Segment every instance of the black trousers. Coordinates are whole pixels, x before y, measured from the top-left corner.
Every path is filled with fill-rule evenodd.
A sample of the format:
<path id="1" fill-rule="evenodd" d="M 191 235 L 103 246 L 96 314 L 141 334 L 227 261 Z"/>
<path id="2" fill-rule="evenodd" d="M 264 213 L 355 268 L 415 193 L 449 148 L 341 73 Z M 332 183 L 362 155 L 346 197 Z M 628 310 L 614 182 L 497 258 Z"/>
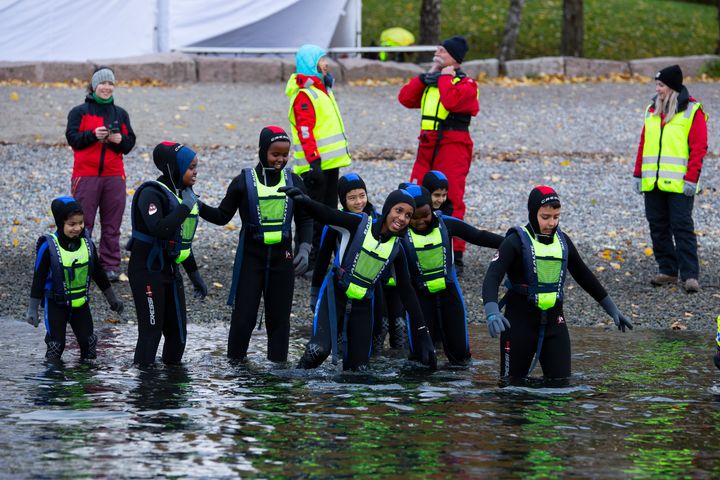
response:
<path id="1" fill-rule="evenodd" d="M 537 349 L 541 320 L 541 313 L 539 309 L 528 302 L 526 297 L 510 292 L 506 296 L 507 301 L 505 315 L 511 324 L 511 328 L 502 333 L 500 339 L 501 371 L 501 378 L 522 378 L 526 377 Z M 568 329 L 561 309 L 557 308 L 548 312 L 543 343 L 539 361 L 545 379 L 562 379 L 570 377 L 571 371 L 571 347 Z"/>
<path id="2" fill-rule="evenodd" d="M 432 339 L 438 338 L 441 342 L 446 356 L 451 364 L 466 364 L 470 359 L 470 354 L 465 305 L 459 286 L 455 281 L 447 284 L 446 289 L 433 293 L 418 291 L 418 297 L 426 323 Z"/>
<path id="3" fill-rule="evenodd" d="M 339 168 L 324 170 L 317 173 L 311 170 L 301 175 L 309 196 L 314 200 L 324 204 L 332 208 L 337 208 L 338 202 L 338 192 L 337 187 L 339 175 Z M 313 231 L 312 248 L 310 256 L 310 269 L 314 268 L 315 259 L 319 248 L 321 235 L 324 225 L 315 221 L 313 227 Z M 296 236 L 296 245 L 299 245 L 298 240 Z"/>
<path id="4" fill-rule="evenodd" d="M 152 273 L 146 270 L 142 271 L 135 271 L 129 270 L 129 281 L 137 313 L 138 329 L 138 337 L 134 355 L 134 363 L 141 365 L 149 365 L 154 363 L 161 337 L 165 337 L 162 354 L 162 361 L 167 364 L 178 364 L 181 360 L 185 349 L 187 332 L 185 295 L 182 279 L 179 272 L 173 276 L 161 273 Z"/>
<path id="5" fill-rule="evenodd" d="M 47 346 L 46 356 L 47 360 L 60 360 L 66 345 L 66 329 L 69 324 L 77 340 L 80 350 L 82 359 L 96 359 L 96 345 L 97 339 L 93 332 L 93 322 L 88 302 L 80 307 L 74 308 L 59 304 L 51 300 L 45 300 L 45 319 L 46 331 L 45 342 Z"/>
<path id="6" fill-rule="evenodd" d="M 343 370 L 358 370 L 368 366 L 372 348 L 373 321 L 374 311 L 374 298 L 350 301 L 338 286 L 334 277 L 325 281 L 321 287 L 319 305 L 315 313 L 313 327 L 313 334 L 299 363 L 299 368 L 315 368 L 322 364 L 331 353 L 332 349 L 331 325 L 332 317 L 329 306 L 329 294 L 327 286 L 328 282 L 333 282 L 334 291 L 335 317 L 337 324 L 338 343 L 342 342 L 343 364 Z"/>
<path id="7" fill-rule="evenodd" d="M 654 254 L 660 273 L 675 276 L 679 275 L 682 280 L 693 278 L 697 279 L 699 274 L 699 265 L 697 251 L 697 243 L 692 215 L 694 203 L 694 197 L 690 197 L 680 193 L 668 193 L 657 189 L 644 193 L 646 217 L 649 224 Z"/>
<path id="8" fill-rule="evenodd" d="M 264 315 L 267 334 L 267 359 L 276 362 L 283 362 L 287 360 L 289 342 L 290 320 L 294 287 L 294 273 L 292 257 L 289 246 L 276 245 L 259 247 L 246 244 L 241 267 L 238 287 L 231 319 L 231 325 L 228 340 L 228 357 L 241 360 L 246 357 L 252 332 L 256 325 L 261 296 L 264 300 Z"/>

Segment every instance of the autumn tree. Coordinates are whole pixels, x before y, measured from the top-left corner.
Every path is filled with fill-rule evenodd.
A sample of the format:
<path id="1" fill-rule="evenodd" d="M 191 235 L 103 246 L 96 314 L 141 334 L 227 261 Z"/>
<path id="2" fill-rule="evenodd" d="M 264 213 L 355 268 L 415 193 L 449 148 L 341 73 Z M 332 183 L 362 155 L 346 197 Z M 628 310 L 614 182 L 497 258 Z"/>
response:
<path id="1" fill-rule="evenodd" d="M 562 25 L 561 46 L 560 51 L 562 56 L 570 56 L 579 57 L 583 56 L 583 38 L 584 34 L 583 13 L 583 0 L 563 0 L 563 14 Z"/>
<path id="2" fill-rule="evenodd" d="M 515 49 L 519 32 L 522 11 L 526 0 L 510 0 L 506 24 L 503 36 L 498 55 L 500 73 L 504 75 L 507 73 L 505 65 L 506 60 L 510 60 L 514 57 Z"/>
<path id="3" fill-rule="evenodd" d="M 440 22 L 441 0 L 422 0 L 420 16 L 420 38 L 419 40 L 421 45 L 438 45 L 440 41 Z M 433 52 L 422 52 L 419 56 L 420 61 L 428 61 L 432 60 Z"/>

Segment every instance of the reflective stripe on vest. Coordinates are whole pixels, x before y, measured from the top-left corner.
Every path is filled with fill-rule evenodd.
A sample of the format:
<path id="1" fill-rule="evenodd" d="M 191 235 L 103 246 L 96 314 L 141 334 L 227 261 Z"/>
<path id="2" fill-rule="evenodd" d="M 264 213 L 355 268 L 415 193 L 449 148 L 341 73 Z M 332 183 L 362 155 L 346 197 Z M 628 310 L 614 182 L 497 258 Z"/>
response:
<path id="1" fill-rule="evenodd" d="M 136 202 L 139 197 L 141 191 L 145 188 L 154 186 L 164 193 L 168 201 L 169 209 L 168 215 L 182 203 L 182 199 L 179 197 L 163 183 L 158 181 L 148 181 L 141 185 L 136 191 L 133 197 L 131 210 L 132 230 L 132 238 L 148 243 L 157 244 L 159 248 L 162 248 L 175 263 L 180 264 L 190 256 L 192 243 L 198 224 L 199 207 L 197 203 L 193 206 L 188 215 L 170 240 L 160 240 L 150 235 L 136 230 L 135 223 L 135 216 Z"/>
<path id="2" fill-rule="evenodd" d="M 645 113 L 645 132 L 642 156 L 641 179 L 642 191 L 652 191 L 656 184 L 660 190 L 673 193 L 682 193 L 689 157 L 689 146 L 688 139 L 695 112 L 703 106 L 697 102 L 689 102 L 685 111 L 676 113 L 670 121 L 662 126 L 660 115 L 652 114 L 649 110 L 652 105 L 648 106 Z"/>
<path id="3" fill-rule="evenodd" d="M 383 243 L 375 239 L 372 234 L 372 222 L 367 214 L 363 214 L 363 219 L 359 225 L 352 243 L 345 254 L 341 266 L 341 285 L 346 288 L 346 296 L 351 299 L 356 300 L 368 298 L 371 292 L 372 288 L 394 259 L 399 249 L 399 239 L 393 236 Z"/>
<path id="4" fill-rule="evenodd" d="M 446 289 L 447 284 L 450 280 L 448 266 L 448 257 L 450 250 L 450 242 L 444 222 L 440 217 L 438 226 L 425 235 L 416 232 L 411 228 L 403 239 L 403 243 L 409 262 L 412 276 L 419 287 L 425 288 L 432 293 Z"/>
<path id="5" fill-rule="evenodd" d="M 305 92 L 312 102 L 316 120 L 313 132 L 321 162 L 321 168 L 325 170 L 347 166 L 351 164 L 351 159 L 348 148 L 348 143 L 343 122 L 334 95 L 331 91 L 325 92 L 315 87 L 309 79 L 305 86 L 293 95 L 290 101 L 290 107 L 288 115 L 292 128 L 294 158 L 303 164 L 294 166 L 294 172 L 300 174 L 309 171 L 310 167 L 305 161 L 305 155 L 298 134 L 293 106 L 295 99 L 300 92 Z"/>
<path id="6" fill-rule="evenodd" d="M 282 186 L 293 185 L 291 174 L 288 168 L 283 170 L 278 183 L 274 186 L 269 187 L 260 182 L 254 168 L 244 168 L 249 203 L 248 208 L 250 216 L 248 224 L 252 226 L 252 233 L 254 239 L 268 245 L 280 243 L 285 235 L 289 240 L 291 228 L 290 220 L 292 215 L 293 207 L 292 201 L 283 193 L 278 191 Z"/>
<path id="7" fill-rule="evenodd" d="M 65 250 L 60 244 L 55 233 L 46 236 L 49 248 L 50 258 L 50 270 L 52 290 L 48 293 L 52 293 L 52 298 L 55 302 L 76 308 L 83 306 L 87 302 L 89 285 L 91 276 L 92 252 L 91 243 L 87 235 L 82 238 L 80 247 L 75 251 Z"/>
<path id="8" fill-rule="evenodd" d="M 548 310 L 563 300 L 563 288 L 566 275 L 568 250 L 563 236 L 558 226 L 551 244 L 547 245 L 540 242 L 524 227 L 514 227 L 520 236 L 523 253 L 523 262 L 526 278 L 528 282 L 527 288 L 528 300 L 542 310 Z"/>

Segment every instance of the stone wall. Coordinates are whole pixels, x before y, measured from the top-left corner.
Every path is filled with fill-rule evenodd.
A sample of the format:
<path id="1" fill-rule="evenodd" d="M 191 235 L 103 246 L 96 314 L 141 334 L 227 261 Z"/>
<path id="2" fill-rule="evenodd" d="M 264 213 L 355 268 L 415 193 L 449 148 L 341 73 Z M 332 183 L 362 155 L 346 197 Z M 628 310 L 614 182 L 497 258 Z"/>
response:
<path id="1" fill-rule="evenodd" d="M 248 82 L 285 82 L 294 71 L 294 60 L 289 58 L 245 57 L 222 57 L 168 53 L 116 59 L 95 59 L 84 62 L 0 62 L 0 80 L 17 80 L 35 82 L 49 82 L 88 81 L 96 66 L 105 65 L 112 67 L 118 80 L 158 81 L 168 84 L 195 82 L 243 83 Z M 706 62 L 720 59 L 715 54 L 683 57 L 664 57 L 619 61 L 566 57 L 546 57 L 508 61 L 506 65 L 508 78 L 534 77 L 542 75 L 559 75 L 571 77 L 586 77 L 634 74 L 651 77 L 661 68 L 674 64 L 679 64 L 686 76 L 696 76 Z M 346 58 L 330 61 L 332 71 L 338 83 L 368 79 L 380 80 L 394 78 L 410 78 L 425 70 L 422 66 L 409 63 L 383 62 L 359 58 Z M 492 78 L 498 76 L 499 67 L 497 59 L 484 59 L 465 62 L 462 67 L 466 73 L 474 78 Z"/>

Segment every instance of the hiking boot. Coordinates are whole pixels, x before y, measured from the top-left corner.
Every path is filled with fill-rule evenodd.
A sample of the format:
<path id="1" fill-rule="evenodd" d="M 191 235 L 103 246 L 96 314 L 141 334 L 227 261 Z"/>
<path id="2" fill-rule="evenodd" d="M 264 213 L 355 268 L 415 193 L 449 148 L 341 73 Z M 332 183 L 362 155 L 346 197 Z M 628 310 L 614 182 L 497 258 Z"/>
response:
<path id="1" fill-rule="evenodd" d="M 717 368 L 720 369 L 720 347 L 718 347 L 718 349 L 716 353 L 713 358 L 714 363 Z"/>
<path id="2" fill-rule="evenodd" d="M 457 277 L 461 277 L 463 275 L 464 271 L 463 252 L 461 251 L 455 251 L 454 254 L 454 264 Z"/>
<path id="3" fill-rule="evenodd" d="M 683 286 L 684 290 L 688 293 L 696 293 L 700 291 L 700 286 L 698 280 L 693 278 L 692 278 L 685 280 Z"/>
<path id="4" fill-rule="evenodd" d="M 105 272 L 107 277 L 110 282 L 115 283 L 119 281 L 119 272 L 110 270 Z"/>
<path id="5" fill-rule="evenodd" d="M 662 273 L 658 273 L 651 281 L 651 285 L 660 286 L 664 285 L 673 284 L 677 282 L 677 277 L 675 276 Z"/>

